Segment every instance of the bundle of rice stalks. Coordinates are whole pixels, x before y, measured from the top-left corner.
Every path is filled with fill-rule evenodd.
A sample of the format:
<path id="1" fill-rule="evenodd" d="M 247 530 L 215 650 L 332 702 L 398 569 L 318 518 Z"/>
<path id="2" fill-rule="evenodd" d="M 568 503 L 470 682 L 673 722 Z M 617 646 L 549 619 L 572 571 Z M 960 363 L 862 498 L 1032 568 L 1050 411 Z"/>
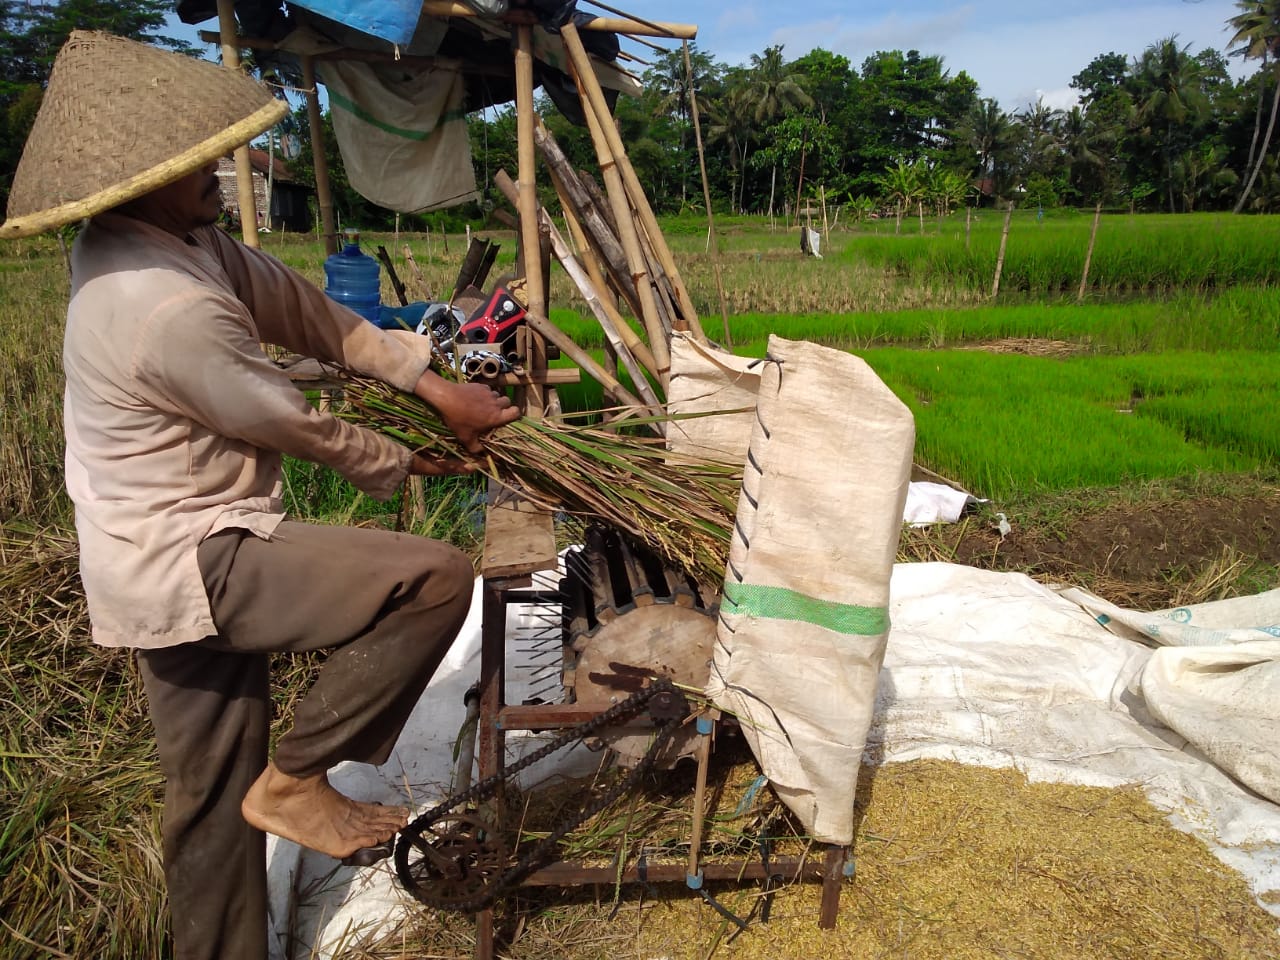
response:
<path id="1" fill-rule="evenodd" d="M 722 583 L 740 484 L 740 471 L 722 464 L 670 453 L 661 439 L 554 420 L 526 418 L 495 430 L 487 436 L 481 470 L 497 481 L 516 488 L 548 508 L 559 509 L 579 519 L 599 521 L 638 539 L 705 586 Z M 404 394 L 376 380 L 356 377 L 344 387 L 350 409 L 343 416 L 384 434 L 420 453 L 459 457 L 467 455 L 434 410 L 413 395 Z M 653 422 L 631 418 L 629 425 Z"/>

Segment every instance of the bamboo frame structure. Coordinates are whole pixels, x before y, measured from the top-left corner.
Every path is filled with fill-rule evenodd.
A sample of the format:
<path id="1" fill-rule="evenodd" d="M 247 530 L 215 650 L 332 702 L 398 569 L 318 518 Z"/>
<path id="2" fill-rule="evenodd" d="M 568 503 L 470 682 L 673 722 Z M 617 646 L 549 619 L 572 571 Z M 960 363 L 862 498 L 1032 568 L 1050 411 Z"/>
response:
<path id="1" fill-rule="evenodd" d="M 546 286 L 544 282 L 537 214 L 536 179 L 535 170 L 533 81 L 532 27 L 526 24 L 516 26 L 515 64 L 518 162 L 518 193 L 515 205 L 519 213 L 520 247 L 528 312 L 539 316 L 546 316 Z M 527 338 L 527 363 L 534 376 L 546 368 L 545 345 L 537 338 Z M 539 416 L 544 412 L 546 398 L 540 386 L 527 391 L 525 406 L 528 413 Z"/>
<path id="2" fill-rule="evenodd" d="M 579 40 L 569 25 L 562 35 L 570 53 L 574 76 L 583 100 L 584 112 L 606 188 L 606 196 L 613 214 L 613 219 L 624 253 L 631 281 L 635 287 L 640 306 L 641 320 L 646 330 L 663 390 L 668 386 L 670 367 L 670 354 L 650 279 L 647 262 L 642 251 L 615 154 L 603 130 L 604 125 L 612 126 L 611 118 L 602 124 L 590 101 L 584 82 L 584 75 L 592 73 L 580 40 L 575 44 L 569 39 Z"/>
<path id="3" fill-rule="evenodd" d="M 718 237 L 715 232 L 714 217 L 710 192 L 700 120 L 697 96 L 693 83 L 693 73 L 688 41 L 681 43 L 686 74 L 686 81 L 689 87 L 691 112 L 699 160 L 699 164 L 708 224 L 709 244 L 722 319 L 723 335 L 726 347 L 732 345 L 727 306 L 727 300 L 721 267 Z"/>
<path id="4" fill-rule="evenodd" d="M 688 329 L 698 340 L 706 341 L 681 277 L 641 184 L 631 165 L 599 84 L 591 67 L 589 57 L 574 25 L 570 22 L 562 27 L 561 35 L 574 67 L 580 90 L 585 90 L 584 107 L 594 138 L 598 130 L 605 140 L 606 152 L 616 166 L 621 179 L 625 198 L 633 207 L 666 275 L 670 278 Z M 590 121 L 594 113 L 595 125 Z M 598 153 L 602 148 L 597 144 Z"/>

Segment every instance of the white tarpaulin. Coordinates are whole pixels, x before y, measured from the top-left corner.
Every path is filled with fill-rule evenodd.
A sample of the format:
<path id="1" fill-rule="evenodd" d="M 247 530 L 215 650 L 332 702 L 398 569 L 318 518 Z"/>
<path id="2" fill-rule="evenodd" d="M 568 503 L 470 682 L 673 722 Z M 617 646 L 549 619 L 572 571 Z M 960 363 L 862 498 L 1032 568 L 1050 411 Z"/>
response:
<path id="1" fill-rule="evenodd" d="M 1217 767 L 1191 742 L 1153 716 L 1143 695 L 1162 653 L 1233 648 L 1181 648 L 1155 651 L 1134 639 L 1116 635 L 1076 601 L 1102 602 L 1078 591 L 1056 591 L 1019 574 L 993 573 L 954 564 L 896 564 L 891 582 L 890 630 L 864 762 L 895 762 L 927 757 L 995 767 L 1015 766 L 1031 778 L 1112 788 L 1140 784 L 1153 804 L 1169 813 L 1172 825 L 1201 837 L 1220 859 L 1241 872 L 1266 908 L 1280 916 L 1280 809 Z M 417 907 L 397 887 L 389 864 L 359 871 L 273 838 L 269 845 L 273 957 L 281 958 L 291 931 L 297 945 L 292 956 L 329 957 L 342 939 L 389 929 Z M 412 717 L 390 761 L 379 769 L 344 764 L 330 775 L 339 788 L 365 801 L 404 802 L 407 790 L 416 808 L 426 808 L 446 790 L 452 771 L 451 746 L 464 717 L 463 695 L 479 674 L 480 606 L 479 583 L 470 618 Z M 514 640 L 509 654 L 511 701 L 519 702 L 531 664 L 522 665 Z M 1107 606 L 1108 610 L 1160 627 L 1172 620 Z M 1275 592 L 1236 603 L 1238 611 L 1280 601 Z M 1261 718 L 1274 729 L 1280 704 L 1271 696 Z M 1243 624 L 1276 624 L 1274 616 L 1246 617 Z M 539 740 L 514 738 L 514 756 Z M 1259 727 L 1260 747 L 1273 747 L 1276 739 Z M 1212 621 L 1214 630 L 1225 630 L 1226 621 Z"/>
<path id="2" fill-rule="evenodd" d="M 1162 651 L 1114 633 L 1099 620 L 1122 612 L 1113 605 L 1101 619 L 1075 601 L 1102 602 L 1078 589 L 1057 592 L 1021 575 L 990 572 L 949 564 L 904 564 L 894 569 L 892 624 L 867 756 L 878 762 L 936 758 L 996 767 L 1015 766 L 1033 779 L 1112 787 L 1139 784 L 1153 804 L 1169 813 L 1172 825 L 1199 836 L 1221 860 L 1241 871 L 1265 907 L 1280 916 L 1280 807 L 1260 796 L 1213 762 L 1195 743 L 1162 721 L 1145 694 L 1164 672 Z M 1254 703 L 1260 725 L 1248 741 L 1261 750 L 1274 750 L 1280 699 Z M 1237 610 L 1274 608 L 1275 592 L 1237 602 Z M 1233 705 L 1223 702 L 1200 713 L 1207 723 L 1217 709 L 1227 721 L 1218 732 L 1230 730 Z M 1175 622 L 1165 615 L 1125 612 L 1133 619 L 1159 628 Z M 1247 614 L 1241 626 L 1262 623 Z"/>
<path id="3" fill-rule="evenodd" d="M 1095 616 L 1099 622 L 1115 633 L 1160 645 L 1142 674 L 1141 695 L 1156 718 L 1181 735 L 1223 769 L 1271 800 L 1280 804 L 1280 591 L 1148 613 L 1125 610 L 1078 589 L 1066 594 Z"/>

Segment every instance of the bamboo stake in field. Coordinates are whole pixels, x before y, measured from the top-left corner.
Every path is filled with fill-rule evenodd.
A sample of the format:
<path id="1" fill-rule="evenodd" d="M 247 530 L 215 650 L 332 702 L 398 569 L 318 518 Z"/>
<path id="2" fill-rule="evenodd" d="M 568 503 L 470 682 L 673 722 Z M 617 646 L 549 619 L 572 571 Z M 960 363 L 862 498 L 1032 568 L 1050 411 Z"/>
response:
<path id="1" fill-rule="evenodd" d="M 998 295 L 1000 282 L 1006 250 L 1011 218 L 1014 206 L 1013 201 L 1009 201 L 1005 216 L 994 276 L 991 296 L 993 299 Z"/>
<path id="2" fill-rule="evenodd" d="M 1082 302 L 1086 292 L 1087 282 L 1099 224 L 1102 203 L 1098 201 L 1095 208 L 1095 212 L 1083 267 L 1077 298 L 1077 302 Z"/>
<path id="3" fill-rule="evenodd" d="M 725 346 L 732 346 L 727 307 L 727 299 L 720 260 L 718 237 L 715 232 L 714 215 L 709 187 L 696 90 L 694 89 L 692 67 L 688 41 L 683 42 L 683 56 L 690 97 L 691 114 L 694 127 L 708 226 L 709 245 L 722 319 L 722 327 Z"/>

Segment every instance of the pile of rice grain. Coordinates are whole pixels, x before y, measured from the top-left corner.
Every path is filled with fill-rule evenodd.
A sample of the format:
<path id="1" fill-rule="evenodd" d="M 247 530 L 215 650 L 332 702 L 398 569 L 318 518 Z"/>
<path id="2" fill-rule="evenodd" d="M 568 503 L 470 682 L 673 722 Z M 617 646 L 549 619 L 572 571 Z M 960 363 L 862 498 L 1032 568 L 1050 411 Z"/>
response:
<path id="1" fill-rule="evenodd" d="M 703 960 L 708 957 L 771 960 L 907 958 L 911 960 L 1079 960 L 1087 957 L 1120 960 L 1258 960 L 1280 956 L 1278 921 L 1259 906 L 1240 875 L 1224 865 L 1196 838 L 1173 829 L 1137 788 L 1120 790 L 1029 782 L 1019 773 L 938 761 L 919 761 L 864 769 L 857 800 L 856 879 L 843 888 L 838 926 L 833 932 L 816 929 L 820 886 L 796 884 L 777 893 L 768 925 L 755 922 L 740 936 L 722 917 L 678 884 L 662 885 L 657 901 L 628 886 L 616 911 L 611 889 L 534 893 L 501 906 L 499 955 L 517 960 L 618 960 Z M 423 914 L 415 928 L 358 957 L 469 957 L 470 945 L 461 942 L 470 920 Z M 712 886 L 718 901 L 741 917 L 750 913 L 759 889 L 747 884 Z"/>

